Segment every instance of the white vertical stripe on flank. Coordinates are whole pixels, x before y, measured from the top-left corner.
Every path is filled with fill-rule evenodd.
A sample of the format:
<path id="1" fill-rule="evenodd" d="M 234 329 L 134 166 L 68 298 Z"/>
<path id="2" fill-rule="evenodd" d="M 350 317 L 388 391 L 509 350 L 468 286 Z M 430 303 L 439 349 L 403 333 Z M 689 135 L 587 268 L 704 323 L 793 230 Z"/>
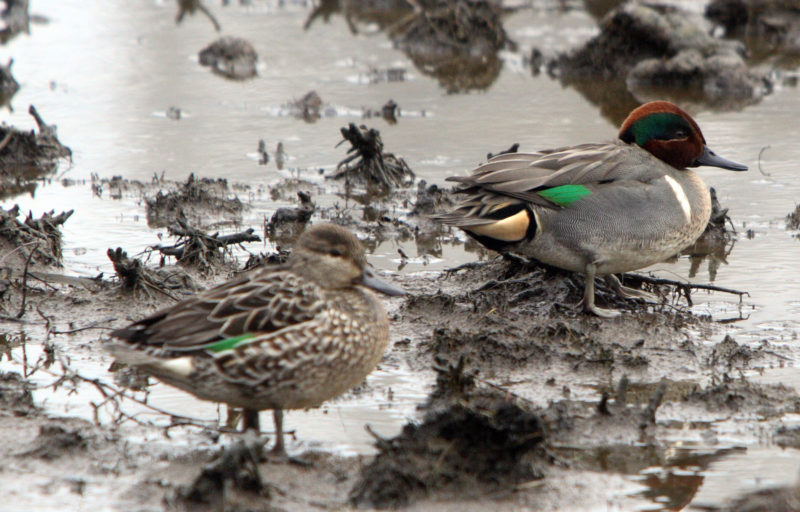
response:
<path id="1" fill-rule="evenodd" d="M 686 220 L 688 223 L 691 219 L 691 207 L 688 199 L 681 185 L 673 178 L 671 176 L 665 175 L 664 177 L 666 181 L 672 189 L 683 211 Z"/>

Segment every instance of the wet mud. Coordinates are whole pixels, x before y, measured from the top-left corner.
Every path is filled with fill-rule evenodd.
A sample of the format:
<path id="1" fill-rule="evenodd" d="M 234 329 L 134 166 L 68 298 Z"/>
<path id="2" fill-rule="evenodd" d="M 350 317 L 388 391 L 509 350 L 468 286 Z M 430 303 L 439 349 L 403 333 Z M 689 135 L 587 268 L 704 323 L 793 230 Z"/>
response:
<path id="1" fill-rule="evenodd" d="M 791 446 L 794 433 L 778 427 L 782 416 L 800 413 L 800 397 L 788 387 L 752 383 L 741 375 L 753 364 L 771 359 L 780 349 L 765 343 L 759 348 L 743 347 L 730 337 L 713 346 L 696 341 L 719 328 L 710 319 L 690 313 L 687 300 L 693 291 L 635 276 L 622 277 L 627 285 L 643 287 L 661 298 L 659 305 L 622 300 L 598 282 L 598 302 L 624 310 L 622 318 L 611 322 L 584 314 L 578 305 L 583 287 L 582 277 L 513 257 L 487 259 L 434 275 L 396 275 L 409 294 L 392 316 L 396 342 L 384 361 L 403 361 L 418 372 L 435 367 L 438 381 L 420 407 L 420 415 L 393 438 L 376 437 L 377 455 L 355 459 L 311 452 L 301 455 L 304 465 L 261 459 L 260 450 L 230 437 L 225 427 L 202 426 L 216 442 L 197 452 L 188 449 L 172 463 L 155 471 L 142 464 L 123 470 L 134 482 L 125 495 L 135 503 L 161 502 L 167 510 L 302 510 L 312 502 L 338 507 L 427 509 L 432 503 L 461 502 L 469 510 L 488 499 L 517 506 L 556 499 L 534 482 L 591 473 L 615 472 L 628 475 L 658 462 L 667 464 L 666 438 L 693 423 L 658 420 L 665 406 L 673 417 L 700 411 L 705 418 L 757 415 L 774 425 L 775 435 Z M 153 262 L 131 258 L 118 248 L 113 252 L 118 278 L 50 280 L 47 290 L 34 285 L 27 290 L 28 322 L 34 309 L 49 322 L 51 334 L 94 327 L 116 327 L 192 292 L 194 288 Z M 94 425 L 68 418 L 45 418 L 32 400 L 24 378 L 9 372 L 2 376 L 0 403 L 13 416 L 26 417 L 27 440 L 12 456 L 53 469 L 75 458 L 90 461 L 109 451 L 121 451 L 121 438 L 105 435 L 107 424 Z M 441 239 L 454 234 L 433 226 L 427 215 L 449 203 L 451 192 L 420 181 L 417 187 L 396 190 L 387 202 L 407 205 L 402 211 L 386 209 L 377 220 L 366 213 L 382 202 L 363 204 L 345 216 L 334 206 L 314 206 L 306 192 L 297 195 L 298 206 L 275 214 L 266 229 L 299 232 L 306 223 L 325 218 L 337 219 L 361 232 L 375 233 L 379 224 L 385 236 L 418 236 L 426 230 Z M 146 381 L 117 378 L 113 383 L 80 376 L 59 358 L 63 374 L 73 384 L 101 386 L 115 400 L 123 400 L 121 384 L 147 387 Z M 223 280 L 239 269 L 238 264 L 208 259 L 213 274 L 202 273 L 196 265 L 183 268 L 203 287 Z M 573 396 L 574 378 L 608 379 L 599 403 Z M 532 375 L 552 398 L 548 406 L 537 405 L 522 391 Z M 19 282 L 3 294 L 3 306 L 8 312 L 21 305 Z M 77 489 L 98 485 L 84 476 L 63 483 Z M 286 252 L 275 252 L 247 265 L 279 262 Z M 725 209 L 718 209 L 712 230 L 724 230 Z M 665 378 L 679 369 L 697 380 L 670 380 Z M 638 443 L 647 448 L 632 451 L 620 447 Z M 186 200 L 205 203 L 197 193 Z M 121 412 L 110 425 L 127 420 Z M 709 382 L 700 377 L 708 371 L 715 377 Z M 142 187 L 128 184 L 127 194 Z M 299 482 L 314 481 L 299 491 Z M 702 422 L 688 428 L 706 429 Z M 56 343 L 53 354 L 63 353 Z M 212 186 L 218 182 L 197 180 Z"/>
<path id="2" fill-rule="evenodd" d="M 503 391 L 489 388 L 478 390 L 473 375 L 465 373 L 462 358 L 453 366 L 439 360 L 437 383 L 427 402 L 419 407 L 426 411 L 421 423 L 406 425 L 400 435 L 391 439 L 377 439 L 378 453 L 372 462 L 363 468 L 360 479 L 351 492 L 350 501 L 356 505 L 367 505 L 383 509 L 403 507 L 421 498 L 434 496 L 438 499 L 468 498 L 513 489 L 515 485 L 542 478 L 543 474 L 536 467 L 536 460 L 545 458 L 543 447 L 545 435 L 542 420 L 525 404 L 517 405 Z"/>

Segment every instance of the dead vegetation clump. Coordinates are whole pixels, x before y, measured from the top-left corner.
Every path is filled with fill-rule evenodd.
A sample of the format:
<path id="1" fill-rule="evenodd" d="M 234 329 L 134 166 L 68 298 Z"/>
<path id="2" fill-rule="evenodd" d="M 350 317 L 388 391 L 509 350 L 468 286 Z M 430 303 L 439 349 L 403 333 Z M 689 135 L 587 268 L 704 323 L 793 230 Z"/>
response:
<path id="1" fill-rule="evenodd" d="M 227 179 L 196 178 L 192 172 L 185 183 L 180 184 L 177 188 L 166 192 L 159 190 L 155 197 L 146 200 L 148 226 L 152 228 L 166 227 L 175 224 L 180 217 L 184 216 L 194 224 L 200 225 L 203 220 L 208 218 L 209 212 L 222 217 L 227 222 L 238 224 L 241 220 L 241 216 L 244 206 L 237 196 L 230 197 Z"/>
<path id="2" fill-rule="evenodd" d="M 174 257 L 180 265 L 193 267 L 198 269 L 202 272 L 211 273 L 216 272 L 230 262 L 235 263 L 235 259 L 231 255 L 229 246 L 250 242 L 262 241 L 260 237 L 254 234 L 253 228 L 229 235 L 222 235 L 218 232 L 211 234 L 199 228 L 190 226 L 184 218 L 178 218 L 175 224 L 168 227 L 168 233 L 172 236 L 177 236 L 177 241 L 173 245 L 167 246 L 160 245 L 151 248 L 160 252 L 162 256 Z"/>
<path id="3" fill-rule="evenodd" d="M 456 0 L 428 0 L 420 2 L 411 2 L 415 9 L 413 15 L 406 16 L 390 28 L 393 42 L 409 56 L 417 68 L 426 74 L 434 76 L 445 89 L 451 93 L 476 89 L 486 89 L 495 81 L 503 64 L 497 54 L 503 48 L 516 48 L 505 32 L 501 19 L 501 7 L 499 3 L 485 0 L 472 1 Z"/>
<path id="4" fill-rule="evenodd" d="M 197 287 L 192 280 L 184 271 L 169 271 L 149 267 L 139 259 L 129 257 L 123 249 L 119 247 L 115 249 L 108 248 L 107 254 L 113 265 L 122 288 L 137 295 L 142 294 L 151 297 L 151 292 L 161 293 L 173 298 L 172 291 L 195 291 Z"/>
<path id="5" fill-rule="evenodd" d="M 22 222 L 18 219 L 20 212 L 18 205 L 8 210 L 0 208 L 0 266 L 15 268 L 21 268 L 30 263 L 49 266 L 60 266 L 62 258 L 62 243 L 60 227 L 73 213 L 73 209 L 56 215 L 52 210 L 38 218 L 34 218 L 30 212 Z"/>
<path id="6" fill-rule="evenodd" d="M 338 163 L 336 172 L 330 177 L 334 179 L 345 179 L 347 188 L 355 184 L 366 187 L 368 192 L 372 194 L 387 194 L 395 188 L 409 186 L 416 176 L 403 159 L 384 151 L 384 146 L 379 131 L 362 125 L 359 127 L 351 122 L 348 127 L 340 129 L 344 140 L 350 142 L 351 147 L 348 151 L 349 156 Z"/>
<path id="7" fill-rule="evenodd" d="M 10 126 L 4 125 L 0 126 L 0 191 L 0 198 L 12 196 L 25 191 L 32 191 L 36 186 L 31 182 L 55 171 L 58 159 L 71 158 L 71 150 L 58 140 L 56 126 L 46 124 L 32 104 L 28 111 L 38 125 L 38 133 L 33 131 L 24 132 Z"/>
<path id="8" fill-rule="evenodd" d="M 387 508 L 401 507 L 424 497 L 441 496 L 452 499 L 477 496 L 496 491 L 510 490 L 517 484 L 543 477 L 534 465 L 537 449 L 545 442 L 542 422 L 536 414 L 509 400 L 505 393 L 494 389 L 477 389 L 473 375 L 464 374 L 463 361 L 451 366 L 438 365 L 437 386 L 425 407 L 427 411 L 421 423 L 408 423 L 396 438 L 377 440 L 378 454 L 372 462 L 363 468 L 360 479 L 352 489 L 350 499 L 353 504 Z"/>

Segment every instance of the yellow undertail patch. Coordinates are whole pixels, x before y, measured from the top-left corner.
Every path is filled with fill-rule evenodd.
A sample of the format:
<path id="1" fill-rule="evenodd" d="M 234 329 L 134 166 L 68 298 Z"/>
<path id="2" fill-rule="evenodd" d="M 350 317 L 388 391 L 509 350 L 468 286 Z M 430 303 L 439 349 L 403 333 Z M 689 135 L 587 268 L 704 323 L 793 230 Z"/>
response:
<path id="1" fill-rule="evenodd" d="M 513 215 L 490 224 L 474 226 L 466 228 L 471 232 L 477 235 L 483 236 L 506 242 L 515 242 L 524 239 L 530 224 L 530 221 L 527 210 L 523 210 Z"/>

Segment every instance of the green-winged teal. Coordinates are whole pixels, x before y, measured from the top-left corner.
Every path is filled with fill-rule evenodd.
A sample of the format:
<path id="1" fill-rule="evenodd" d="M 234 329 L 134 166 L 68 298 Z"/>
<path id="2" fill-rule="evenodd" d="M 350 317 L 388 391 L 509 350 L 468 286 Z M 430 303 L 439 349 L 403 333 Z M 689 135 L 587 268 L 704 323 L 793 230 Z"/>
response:
<path id="1" fill-rule="evenodd" d="M 707 146 L 699 127 L 687 113 L 670 102 L 654 101 L 634 109 L 621 126 L 617 140 L 607 143 L 585 144 L 530 153 L 501 154 L 475 169 L 470 176 L 447 178 L 461 184 L 460 192 L 466 196 L 453 211 L 435 217 L 445 224 L 458 227 L 491 250 L 517 252 L 556 267 L 585 274 L 584 309 L 599 316 L 612 318 L 620 312 L 595 307 L 594 276 L 607 276 L 611 285 L 624 297 L 649 295 L 620 285 L 613 274 L 639 269 L 667 259 L 692 243 L 702 234 L 709 220 L 711 209 L 709 190 L 698 175 L 687 168 L 703 165 L 741 171 L 748 167 L 715 155 Z"/>
<path id="2" fill-rule="evenodd" d="M 389 335 L 389 320 L 373 290 L 389 295 L 403 295 L 402 290 L 377 278 L 368 266 L 362 246 L 356 237 L 346 229 L 332 224 L 320 224 L 309 228 L 299 237 L 287 264 L 259 269 L 203 292 L 112 333 L 116 339 L 106 345 L 117 360 L 140 368 L 164 382 L 187 391 L 202 399 L 226 403 L 244 409 L 244 428 L 258 429 L 258 411 L 273 409 L 276 432 L 275 453 L 285 454 L 282 430 L 282 410 L 315 407 L 360 383 L 376 367 L 386 347 Z"/>

